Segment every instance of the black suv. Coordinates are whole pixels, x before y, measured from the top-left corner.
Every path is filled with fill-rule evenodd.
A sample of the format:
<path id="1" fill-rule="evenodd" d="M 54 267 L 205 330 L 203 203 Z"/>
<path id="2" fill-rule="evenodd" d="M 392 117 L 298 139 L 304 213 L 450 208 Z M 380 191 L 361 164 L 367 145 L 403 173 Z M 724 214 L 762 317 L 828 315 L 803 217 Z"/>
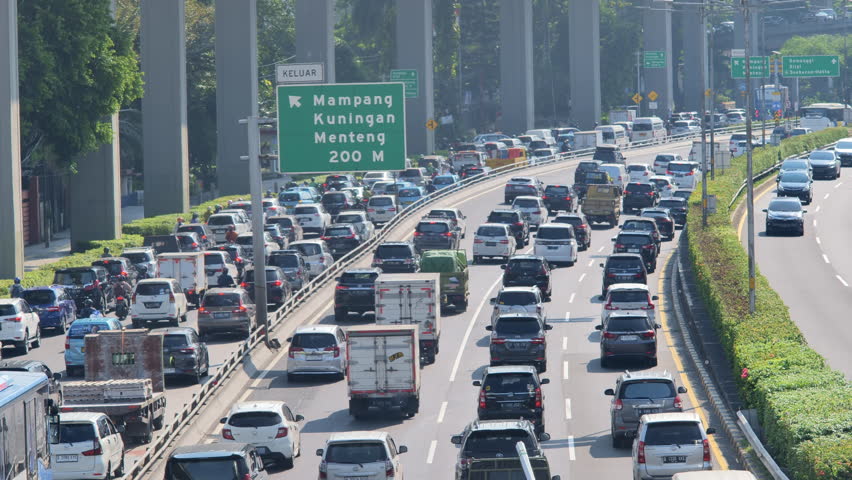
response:
<path id="1" fill-rule="evenodd" d="M 470 465 L 477 459 L 518 459 L 516 447 L 517 442 L 523 442 L 528 455 L 531 459 L 544 457 L 539 441 L 550 441 L 550 435 L 546 433 L 536 434 L 533 424 L 526 420 L 476 420 L 467 425 L 462 434 L 451 436 L 451 443 L 460 446 L 455 472 L 455 480 L 469 480 L 473 477 L 470 472 Z"/>
<path id="2" fill-rule="evenodd" d="M 663 208 L 646 208 L 641 211 L 641 217 L 653 218 L 656 222 L 661 235 L 663 237 L 667 240 L 673 240 L 675 233 L 675 226 L 673 218 L 670 215 L 668 210 Z"/>
<path id="3" fill-rule="evenodd" d="M 606 262 L 599 265 L 603 268 L 603 275 L 601 295 L 600 300 L 604 299 L 609 286 L 618 283 L 638 283 L 647 284 L 647 271 L 645 267 L 645 263 L 640 254 L 628 253 L 617 253 L 609 256 Z"/>
<path id="4" fill-rule="evenodd" d="M 528 244 L 530 236 L 530 228 L 528 222 L 519 211 L 512 209 L 497 209 L 491 211 L 485 223 L 505 224 L 509 226 L 510 230 L 515 237 L 518 249 Z"/>
<path id="5" fill-rule="evenodd" d="M 344 271 L 341 276 L 336 278 L 337 282 L 334 298 L 335 321 L 339 322 L 347 320 L 349 312 L 357 312 L 361 314 L 368 311 L 375 311 L 375 281 L 383 271 L 377 268 L 353 269 Z"/>
<path id="6" fill-rule="evenodd" d="M 583 214 L 578 212 L 579 213 L 558 214 L 552 221 L 552 223 L 571 224 L 574 230 L 579 251 L 585 251 L 590 247 L 591 241 L 591 231 L 588 222 Z"/>
<path id="7" fill-rule="evenodd" d="M 536 434 L 545 432 L 544 413 L 544 397 L 541 386 L 549 383 L 549 379 L 540 379 L 538 373 L 534 367 L 524 365 L 487 367 L 481 380 L 472 381 L 474 386 L 481 387 L 479 392 L 477 413 L 480 420 L 498 419 L 525 419 L 534 423 Z"/>
<path id="8" fill-rule="evenodd" d="M 659 202 L 658 207 L 668 209 L 670 214 L 676 225 L 684 226 L 686 224 L 688 209 L 688 204 L 687 199 L 671 197 L 669 198 L 663 199 Z"/>
<path id="9" fill-rule="evenodd" d="M 574 212 L 574 193 L 571 187 L 566 185 L 547 185 L 541 198 L 544 202 L 549 212 L 553 215 L 558 211 Z"/>
<path id="10" fill-rule="evenodd" d="M 644 261 L 648 273 L 653 273 L 656 268 L 658 251 L 656 242 L 650 232 L 632 231 L 622 231 L 614 238 L 613 253 L 636 253 L 641 255 Z"/>
<path id="11" fill-rule="evenodd" d="M 586 160 L 580 162 L 576 168 L 574 174 L 574 184 L 580 184 L 585 183 L 586 179 L 586 175 L 588 172 L 597 171 L 599 170 L 599 166 L 603 164 L 603 162 L 599 160 Z"/>
<path id="12" fill-rule="evenodd" d="M 344 210 L 348 210 L 356 208 L 360 208 L 361 204 L 354 198 L 350 192 L 344 191 L 328 191 L 322 195 L 321 203 L 326 210 L 332 217 L 336 217 L 337 214 Z"/>
<path id="13" fill-rule="evenodd" d="M 660 198 L 658 190 L 654 184 L 650 183 L 629 183 L 625 188 L 623 200 L 623 210 L 627 213 L 643 208 L 656 206 Z"/>
<path id="14" fill-rule="evenodd" d="M 660 233 L 655 220 L 651 218 L 635 218 L 625 221 L 620 227 L 623 232 L 645 232 L 650 234 L 654 240 L 657 248 L 657 255 L 660 251 L 661 239 Z"/>
<path id="15" fill-rule="evenodd" d="M 530 255 L 516 255 L 509 258 L 506 264 L 500 267 L 504 270 L 503 277 L 503 286 L 537 286 L 545 298 L 549 299 L 552 293 L 551 268 L 547 260 L 540 256 Z"/>
<path id="16" fill-rule="evenodd" d="M 384 242 L 377 247 L 373 255 L 372 266 L 380 268 L 383 273 L 416 273 L 419 268 L 420 257 L 412 243 L 408 242 Z"/>
<path id="17" fill-rule="evenodd" d="M 105 268 L 108 273 L 108 279 L 111 281 L 116 280 L 120 276 L 125 276 L 128 282 L 131 286 L 136 284 L 138 273 L 135 267 L 129 259 L 124 257 L 108 257 L 106 258 L 101 258 L 92 262 L 91 266 L 99 266 Z"/>
<path id="18" fill-rule="evenodd" d="M 335 260 L 344 256 L 361 245 L 362 239 L 355 226 L 351 224 L 333 224 L 326 228 L 321 239 L 325 241 L 329 248 Z"/>
<path id="19" fill-rule="evenodd" d="M 291 286 L 285 274 L 281 268 L 274 266 L 266 266 L 265 274 L 266 278 L 267 302 L 269 304 L 281 305 L 289 299 L 291 294 Z M 255 288 L 255 269 L 250 269 L 245 271 L 245 275 L 243 281 L 240 286 L 248 292 L 251 299 L 254 300 Z"/>
<path id="20" fill-rule="evenodd" d="M 85 299 L 92 299 L 95 308 L 104 313 L 115 306 L 115 300 L 111 286 L 108 281 L 109 273 L 104 267 L 97 266 L 89 267 L 74 267 L 55 270 L 52 284 L 64 286 L 65 290 L 75 301 L 78 311 L 83 308 Z"/>
<path id="21" fill-rule="evenodd" d="M 418 252 L 433 249 L 445 249 L 454 250 L 458 248 L 459 239 L 458 235 L 452 225 L 452 221 L 438 218 L 427 218 L 419 222 L 415 229 L 414 235 L 414 245 Z"/>

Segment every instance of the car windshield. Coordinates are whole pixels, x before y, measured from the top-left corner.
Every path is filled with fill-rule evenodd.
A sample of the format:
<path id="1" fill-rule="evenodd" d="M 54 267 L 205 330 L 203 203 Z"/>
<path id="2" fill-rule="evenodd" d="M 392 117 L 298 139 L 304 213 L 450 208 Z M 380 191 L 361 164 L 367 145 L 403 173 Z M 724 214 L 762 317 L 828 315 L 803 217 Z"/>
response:
<path id="1" fill-rule="evenodd" d="M 281 201 L 288 202 L 297 202 L 301 200 L 301 196 L 300 193 L 296 192 L 286 192 L 278 196 Z"/>
<path id="2" fill-rule="evenodd" d="M 382 442 L 347 442 L 345 443 L 335 443 L 328 446 L 325 457 L 325 462 L 329 463 L 346 464 L 359 464 L 383 462 L 388 461 L 386 448 Z"/>
<path id="3" fill-rule="evenodd" d="M 317 207 L 311 206 L 297 206 L 294 210 L 294 214 L 299 215 L 311 215 L 317 213 L 318 213 L 318 211 Z"/>
<path id="4" fill-rule="evenodd" d="M 825 151 L 813 151 L 809 156 L 809 160 L 833 160 L 835 157 L 833 152 Z"/>
<path id="5" fill-rule="evenodd" d="M 542 268 L 542 264 L 540 260 L 534 259 L 525 259 L 523 260 L 511 260 L 508 264 L 506 269 L 525 271 L 533 271 L 538 270 Z"/>
<path id="6" fill-rule="evenodd" d="M 85 335 L 96 333 L 101 330 L 108 330 L 109 326 L 105 323 L 99 322 L 95 323 L 83 322 L 75 322 L 71 326 L 68 332 L 68 338 L 75 339 L 81 339 L 85 337 Z"/>
<path id="7" fill-rule="evenodd" d="M 444 233 L 449 231 L 449 227 L 446 223 L 440 222 L 426 222 L 418 224 L 416 231 L 420 233 Z"/>
<path id="8" fill-rule="evenodd" d="M 769 205 L 768 210 L 772 211 L 789 212 L 796 212 L 801 211 L 801 203 L 797 201 L 772 201 Z"/>
<path id="9" fill-rule="evenodd" d="M 491 374 L 487 375 L 483 383 L 483 389 L 488 394 L 496 393 L 497 394 L 506 393 L 529 392 L 533 392 L 536 387 L 535 381 L 532 375 L 528 373 L 501 373 L 499 374 Z"/>
<path id="10" fill-rule="evenodd" d="M 673 445 L 690 445 L 701 442 L 703 440 L 700 427 L 697 422 L 687 421 L 689 422 L 667 422 L 651 423 L 647 425 L 644 442 L 648 446 Z"/>
<path id="11" fill-rule="evenodd" d="M 641 380 L 625 383 L 622 387 L 618 397 L 626 400 L 656 398 L 671 398 L 675 396 L 675 391 L 674 384 L 668 381 L 652 380 Z"/>
<path id="12" fill-rule="evenodd" d="M 607 264 L 607 268 L 624 269 L 634 269 L 641 266 L 641 260 L 637 258 L 615 257 L 611 257 Z"/>
<path id="13" fill-rule="evenodd" d="M 77 271 L 67 272 L 57 271 L 55 274 L 53 283 L 64 285 L 81 285 L 91 283 L 97 278 L 93 271 Z"/>
<path id="14" fill-rule="evenodd" d="M 610 317 L 606 324 L 606 330 L 613 332 L 639 332 L 648 330 L 647 319 L 640 317 Z"/>
<path id="15" fill-rule="evenodd" d="M 511 317 L 509 318 L 499 318 L 494 329 L 495 332 L 502 335 L 530 335 L 538 333 L 540 331 L 541 327 L 538 319 L 531 317 Z"/>
<path id="16" fill-rule="evenodd" d="M 659 207 L 664 208 L 686 208 L 686 202 L 682 200 L 678 199 L 668 199 L 664 200 L 660 200 Z"/>
<path id="17" fill-rule="evenodd" d="M 168 283 L 141 283 L 136 286 L 135 294 L 145 296 L 167 295 L 171 293 L 171 290 Z"/>
<path id="18" fill-rule="evenodd" d="M 169 470 L 173 479 L 178 480 L 205 480 L 214 478 L 218 480 L 236 480 L 244 478 L 249 475 L 245 466 L 245 460 L 237 455 L 227 458 L 215 457 L 209 458 L 171 459 L 169 462 Z"/>
<path id="19" fill-rule="evenodd" d="M 328 333 L 298 333 L 293 338 L 290 346 L 302 348 L 323 348 L 336 346 L 335 335 Z"/>
<path id="20" fill-rule="evenodd" d="M 372 206 L 392 206 L 394 201 L 390 198 L 372 198 L 369 203 Z"/>
<path id="21" fill-rule="evenodd" d="M 534 208 L 539 207 L 538 200 L 534 199 L 519 198 L 514 200 L 513 207 L 526 208 Z"/>
<path id="22" fill-rule="evenodd" d="M 571 194 L 570 189 L 566 186 L 547 186 L 545 189 L 544 194 L 548 196 L 566 196 Z"/>
<path id="23" fill-rule="evenodd" d="M 310 256 L 319 255 L 323 252 L 319 245 L 311 243 L 304 244 L 293 244 L 289 247 L 298 251 L 305 256 Z"/>
<path id="24" fill-rule="evenodd" d="M 328 228 L 325 232 L 325 236 L 332 237 L 340 237 L 353 235 L 353 233 L 349 227 L 334 227 L 332 228 Z"/>
<path id="25" fill-rule="evenodd" d="M 809 166 L 808 161 L 799 160 L 793 161 L 788 160 L 782 163 L 781 170 L 807 170 Z"/>
<path id="26" fill-rule="evenodd" d="M 433 179 L 433 184 L 436 185 L 448 185 L 454 183 L 454 179 L 451 177 L 442 176 L 438 176 Z"/>
<path id="27" fill-rule="evenodd" d="M 475 235 L 483 236 L 500 237 L 504 237 L 507 235 L 504 227 L 490 226 L 480 226 L 477 231 Z"/>
<path id="28" fill-rule="evenodd" d="M 163 335 L 163 349 L 176 348 L 180 348 L 185 347 L 189 344 L 187 340 L 186 335 L 182 334 L 173 334 L 169 335 Z"/>
<path id="29" fill-rule="evenodd" d="M 55 438 L 56 441 L 50 443 L 57 444 L 61 443 L 65 444 L 97 441 L 97 437 L 94 425 L 90 423 L 63 423 L 58 424 L 58 436 L 52 434 L 51 438 Z"/>
<path id="30" fill-rule="evenodd" d="M 299 268 L 299 256 L 292 254 L 286 255 L 282 255 L 271 255 L 268 261 L 269 265 L 277 266 L 281 268 Z"/>
<path id="31" fill-rule="evenodd" d="M 27 301 L 31 305 L 38 305 L 51 304 L 55 301 L 56 297 L 52 290 L 28 290 L 23 292 L 23 299 Z"/>
<path id="32" fill-rule="evenodd" d="M 533 305 L 537 303 L 536 295 L 534 293 L 530 292 L 506 291 L 508 292 L 501 292 L 498 296 L 497 301 L 497 305 L 516 306 Z"/>
<path id="33" fill-rule="evenodd" d="M 633 303 L 648 302 L 648 295 L 646 291 L 640 290 L 620 290 L 616 289 L 614 290 L 610 290 L 609 295 L 610 302 L 619 303 Z"/>
<path id="34" fill-rule="evenodd" d="M 523 442 L 529 455 L 538 455 L 538 445 L 531 437 L 529 433 L 523 430 L 517 429 L 505 429 L 503 430 L 481 430 L 472 432 L 466 440 L 464 447 L 463 455 L 467 457 L 478 458 L 518 458 L 516 445 L 519 441 Z"/>
<path id="35" fill-rule="evenodd" d="M 217 226 L 221 226 L 230 225 L 234 224 L 234 218 L 229 215 L 212 215 L 208 220 L 208 225 Z"/>
<path id="36" fill-rule="evenodd" d="M 573 229 L 566 227 L 543 227 L 538 230 L 536 238 L 542 240 L 566 240 L 574 238 Z"/>
<path id="37" fill-rule="evenodd" d="M 207 307 L 231 307 L 240 305 L 240 295 L 235 293 L 229 293 L 219 292 L 221 293 L 206 294 L 203 299 L 202 306 Z"/>
<path id="38" fill-rule="evenodd" d="M 780 180 L 781 182 L 798 183 L 808 183 L 809 179 L 808 175 L 804 173 L 800 173 L 799 171 L 790 171 L 782 174 Z"/>
<path id="39" fill-rule="evenodd" d="M 254 411 L 252 412 L 238 412 L 231 415 L 228 420 L 228 425 L 240 428 L 249 428 L 268 427 L 277 425 L 282 422 L 282 418 L 278 413 L 269 411 Z"/>
<path id="40" fill-rule="evenodd" d="M 643 245 L 653 243 L 649 236 L 643 235 L 618 235 L 616 242 L 617 244 L 628 245 Z"/>
<path id="41" fill-rule="evenodd" d="M 341 275 L 340 279 L 340 283 L 373 283 L 378 276 L 378 274 L 373 272 L 346 272 Z"/>
<path id="42" fill-rule="evenodd" d="M 654 185 L 648 184 L 631 183 L 626 186 L 625 191 L 627 193 L 634 193 L 645 194 L 654 191 Z"/>
<path id="43" fill-rule="evenodd" d="M 412 252 L 410 247 L 406 245 L 381 245 L 377 248 L 376 255 L 377 257 L 385 259 L 403 259 L 412 257 Z"/>

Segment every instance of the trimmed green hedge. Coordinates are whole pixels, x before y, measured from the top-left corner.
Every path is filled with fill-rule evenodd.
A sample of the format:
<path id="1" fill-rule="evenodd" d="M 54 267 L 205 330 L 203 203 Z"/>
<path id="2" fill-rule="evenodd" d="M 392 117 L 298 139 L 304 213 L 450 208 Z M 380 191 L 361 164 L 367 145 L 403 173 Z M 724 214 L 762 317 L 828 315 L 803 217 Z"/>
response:
<path id="1" fill-rule="evenodd" d="M 123 226 L 122 230 L 124 234 L 132 234 L 144 236 L 155 235 L 167 235 L 173 232 L 178 217 L 183 217 L 185 221 L 189 221 L 193 213 L 198 213 L 202 220 L 206 220 L 217 204 L 221 205 L 223 208 L 227 208 L 227 201 L 242 198 L 247 200 L 251 197 L 248 195 L 233 195 L 218 198 L 191 208 L 189 212 L 185 213 L 176 213 L 144 218 L 129 223 Z"/>
<path id="2" fill-rule="evenodd" d="M 775 458 L 797 479 L 852 479 L 852 463 L 849 448 L 852 443 L 852 386 L 841 373 L 831 370 L 820 355 L 809 347 L 780 296 L 771 287 L 767 279 L 758 273 L 756 280 L 756 314 L 748 313 L 748 258 L 731 223 L 729 205 L 746 176 L 746 160 L 744 156 L 732 160 L 732 169 L 716 172 L 716 179 L 708 182 L 708 193 L 717 196 L 717 213 L 708 216 L 708 227 L 702 227 L 700 189 L 691 197 L 687 231 L 689 247 L 688 255 L 694 270 L 698 287 L 731 362 L 742 398 L 749 406 L 757 409 L 766 432 L 767 443 Z M 753 169 L 756 174 L 769 168 L 782 158 L 804 152 L 849 136 L 846 128 L 834 128 L 785 140 L 779 147 L 758 148 L 753 155 Z"/>

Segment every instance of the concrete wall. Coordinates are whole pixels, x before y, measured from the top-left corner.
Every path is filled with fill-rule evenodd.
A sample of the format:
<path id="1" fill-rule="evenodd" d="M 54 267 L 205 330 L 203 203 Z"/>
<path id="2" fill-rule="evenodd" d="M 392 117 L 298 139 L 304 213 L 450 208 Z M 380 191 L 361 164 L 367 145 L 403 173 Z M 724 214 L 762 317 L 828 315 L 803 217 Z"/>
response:
<path id="1" fill-rule="evenodd" d="M 500 0 L 500 67 L 501 83 L 500 87 L 502 103 L 501 114 L 498 125 L 500 130 L 509 134 L 520 134 L 534 127 L 534 101 L 532 27 L 532 0 Z"/>
<path id="2" fill-rule="evenodd" d="M 569 68 L 570 98 L 571 110 L 570 117 L 574 125 L 585 130 L 592 129 L 601 117 L 600 54 L 600 9 L 599 0 L 570 1 L 569 8 L 569 43 L 573 54 L 569 56 Z"/>
<path id="3" fill-rule="evenodd" d="M 434 152 L 434 131 L 426 128 L 427 121 L 434 118 L 433 46 L 432 37 L 433 33 L 432 24 L 432 5 L 430 1 L 416 0 L 397 0 L 396 37 L 397 60 L 396 67 L 400 69 L 415 69 L 418 74 L 418 90 L 416 98 L 407 98 L 405 102 L 406 124 L 406 146 L 408 155 L 419 154 L 430 154 Z"/>
<path id="4" fill-rule="evenodd" d="M 321 62 L 325 64 L 326 83 L 335 83 L 335 67 L 334 34 L 335 19 L 334 12 L 335 0 L 296 0 L 295 16 L 296 20 L 296 62 Z"/>
<path id="5" fill-rule="evenodd" d="M 17 11 L 17 0 L 0 0 L 0 206 L 0 264 L 0 278 L 10 278 L 23 275 L 23 241 L 20 140 L 18 72 Z"/>

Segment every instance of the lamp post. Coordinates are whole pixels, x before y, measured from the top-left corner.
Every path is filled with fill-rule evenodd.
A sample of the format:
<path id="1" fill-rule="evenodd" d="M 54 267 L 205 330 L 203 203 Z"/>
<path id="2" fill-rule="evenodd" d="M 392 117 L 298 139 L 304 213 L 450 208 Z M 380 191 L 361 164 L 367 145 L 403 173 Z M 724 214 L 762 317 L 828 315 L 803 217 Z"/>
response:
<path id="1" fill-rule="evenodd" d="M 747 215 L 748 235 L 747 248 L 748 252 L 749 288 L 749 313 L 754 314 L 756 310 L 755 271 L 754 231 L 754 200 L 753 175 L 752 140 L 752 113 L 753 109 L 750 84 L 751 77 L 750 66 L 751 51 L 750 32 L 750 12 L 748 0 L 741 0 L 744 19 L 745 75 L 746 87 L 746 106 L 748 114 L 746 118 L 746 133 L 747 139 L 746 144 L 747 166 Z"/>

